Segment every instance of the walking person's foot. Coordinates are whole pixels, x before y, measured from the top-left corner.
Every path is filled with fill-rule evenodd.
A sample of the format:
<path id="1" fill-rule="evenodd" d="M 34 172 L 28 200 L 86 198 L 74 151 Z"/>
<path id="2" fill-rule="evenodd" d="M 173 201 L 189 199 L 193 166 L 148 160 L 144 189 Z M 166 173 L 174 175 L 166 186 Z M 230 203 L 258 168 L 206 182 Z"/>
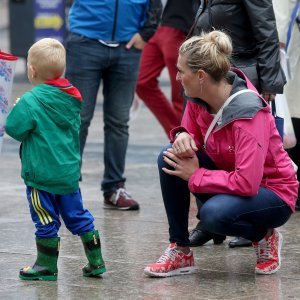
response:
<path id="1" fill-rule="evenodd" d="M 128 210 L 139 210 L 139 205 L 136 200 L 135 201 L 125 188 L 124 186 L 120 186 L 115 192 L 107 193 L 104 194 L 104 208 L 107 209 Z"/>

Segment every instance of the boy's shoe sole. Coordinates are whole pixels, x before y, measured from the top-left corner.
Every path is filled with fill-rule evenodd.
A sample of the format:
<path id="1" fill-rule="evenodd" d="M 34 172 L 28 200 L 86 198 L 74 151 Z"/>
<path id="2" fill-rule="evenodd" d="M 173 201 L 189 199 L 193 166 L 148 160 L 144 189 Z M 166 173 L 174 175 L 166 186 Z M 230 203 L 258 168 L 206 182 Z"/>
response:
<path id="1" fill-rule="evenodd" d="M 101 275 L 106 272 L 106 268 L 105 267 L 101 267 L 103 268 L 95 269 L 92 271 L 88 273 L 83 273 L 83 276 L 88 277 L 97 277 Z"/>
<path id="2" fill-rule="evenodd" d="M 32 281 L 38 280 L 45 281 L 57 281 L 57 276 L 53 275 L 54 276 L 24 276 L 20 274 L 19 273 L 19 278 L 23 280 Z"/>
<path id="3" fill-rule="evenodd" d="M 152 277 L 161 277 L 159 278 L 165 277 L 169 277 L 173 276 L 184 275 L 193 274 L 197 272 L 199 270 L 195 267 L 184 267 L 186 268 L 181 268 L 171 271 L 167 273 L 160 273 L 152 272 L 150 269 L 146 268 L 144 269 L 144 273 L 149 276 Z"/>
<path id="4" fill-rule="evenodd" d="M 52 281 L 56 281 L 57 279 L 57 272 L 51 272 L 47 270 L 43 270 L 42 268 L 44 267 L 37 266 L 37 268 L 40 270 L 38 271 L 31 267 L 25 267 L 20 270 L 19 274 L 19 278 L 23 280 L 35 280 Z"/>

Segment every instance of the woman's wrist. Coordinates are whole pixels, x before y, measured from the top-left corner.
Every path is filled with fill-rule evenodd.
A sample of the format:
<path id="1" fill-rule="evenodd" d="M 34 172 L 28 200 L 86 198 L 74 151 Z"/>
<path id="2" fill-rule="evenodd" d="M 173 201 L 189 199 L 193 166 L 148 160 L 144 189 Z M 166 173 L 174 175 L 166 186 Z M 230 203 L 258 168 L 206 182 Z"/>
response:
<path id="1" fill-rule="evenodd" d="M 180 133 L 181 135 L 182 131 L 180 131 L 176 133 L 174 137 L 175 140 L 179 135 Z"/>

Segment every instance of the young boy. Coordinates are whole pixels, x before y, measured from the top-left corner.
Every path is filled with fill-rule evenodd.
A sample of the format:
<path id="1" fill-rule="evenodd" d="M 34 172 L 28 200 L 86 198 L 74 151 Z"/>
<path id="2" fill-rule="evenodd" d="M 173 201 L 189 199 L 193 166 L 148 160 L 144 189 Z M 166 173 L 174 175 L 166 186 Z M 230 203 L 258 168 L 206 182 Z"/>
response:
<path id="1" fill-rule="evenodd" d="M 32 219 L 36 227 L 37 260 L 32 267 L 21 268 L 19 277 L 24 280 L 57 280 L 57 262 L 59 250 L 59 242 L 58 231 L 61 225 L 60 215 L 66 226 L 72 233 L 81 236 L 88 262 L 83 269 L 83 276 L 98 276 L 106 271 L 101 252 L 101 245 L 98 231 L 94 230 L 93 217 L 88 210 L 83 209 L 81 193 L 79 188 L 80 168 L 79 138 L 80 116 L 82 101 L 79 91 L 64 78 L 60 78 L 64 73 L 66 56 L 64 46 L 55 39 L 45 38 L 35 43 L 29 50 L 28 54 L 27 73 L 29 81 L 35 86 L 32 90 L 24 94 L 11 110 L 7 118 L 6 131 L 13 138 L 21 142 L 20 154 L 22 166 L 21 175 L 27 187 L 27 195 Z"/>

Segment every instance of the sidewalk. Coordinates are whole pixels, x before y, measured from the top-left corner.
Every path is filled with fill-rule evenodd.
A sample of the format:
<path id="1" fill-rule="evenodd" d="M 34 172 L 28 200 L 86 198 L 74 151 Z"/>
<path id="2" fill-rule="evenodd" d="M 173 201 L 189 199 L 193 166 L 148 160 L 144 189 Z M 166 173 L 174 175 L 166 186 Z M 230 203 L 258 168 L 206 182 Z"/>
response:
<path id="1" fill-rule="evenodd" d="M 168 226 L 161 197 L 156 165 L 156 157 L 162 146 L 167 143 L 164 133 L 147 109 L 143 105 L 135 120 L 131 123 L 126 172 L 127 187 L 141 204 L 141 210 L 137 212 L 126 212 L 110 211 L 102 209 L 102 197 L 98 187 L 103 170 L 103 141 L 101 99 L 100 97 L 88 138 L 83 167 L 83 181 L 81 185 L 85 205 L 95 217 L 95 225 L 101 231 L 103 252 L 108 270 L 102 279 L 90 279 L 81 277 L 81 268 L 85 263 L 85 257 L 79 238 L 72 236 L 63 226 L 61 230 L 61 250 L 59 258 L 59 278 L 57 282 L 23 282 L 18 279 L 18 271 L 20 267 L 34 262 L 36 252 L 34 241 L 34 227 L 31 221 L 25 196 L 24 186 L 20 178 L 20 164 L 18 156 L 18 143 L 6 136 L 3 146 L 3 152 L 0 156 L 1 171 L 0 178 L 0 233 L 1 237 L 0 252 L 0 299 L 160 299 L 300 299 L 299 219 L 300 213 L 294 214 L 289 222 L 280 229 L 285 239 L 283 250 L 283 265 L 279 273 L 272 276 L 257 276 L 253 274 L 255 255 L 251 248 L 241 249 L 229 249 L 227 245 L 228 240 L 222 245 L 215 247 L 212 243 L 194 250 L 197 265 L 199 269 L 198 274 L 164 279 L 149 279 L 143 275 L 143 268 L 157 259 L 168 244 Z M 30 87 L 27 83 L 15 83 L 13 97 L 17 97 Z M 192 216 L 196 215 L 193 203 L 192 208 Z M 195 219 L 191 217 L 191 222 L 195 223 Z"/>
<path id="2" fill-rule="evenodd" d="M 103 254 L 107 267 L 107 271 L 100 280 L 82 277 L 81 268 L 86 262 L 84 252 L 79 237 L 73 236 L 63 225 L 60 232 L 61 238 L 61 249 L 59 257 L 59 277 L 57 282 L 25 282 L 18 279 L 18 272 L 21 267 L 34 263 L 36 255 L 34 236 L 34 228 L 29 214 L 24 185 L 20 177 L 20 163 L 18 155 L 19 144 L 5 135 L 3 151 L 0 155 L 0 271 L 0 299 L 20 299 L 24 300 L 57 299 L 69 300 L 78 299 L 188 299 L 214 299 L 243 300 L 262 299 L 267 300 L 300 299 L 300 233 L 299 229 L 300 213 L 294 214 L 289 222 L 280 229 L 284 237 L 282 269 L 276 274 L 269 276 L 254 276 L 255 254 L 252 248 L 238 249 L 228 249 L 228 239 L 221 245 L 215 246 L 210 242 L 205 246 L 194 249 L 194 254 L 199 270 L 196 274 L 163 279 L 154 279 L 144 276 L 143 269 L 147 264 L 155 262 L 168 245 L 168 226 L 161 196 L 156 161 L 158 153 L 168 141 L 162 129 L 146 107 L 142 106 L 136 118 L 130 124 L 130 137 L 126 166 L 127 188 L 138 201 L 141 207 L 140 211 L 125 212 L 104 210 L 102 206 L 103 201 L 99 186 L 103 171 L 103 144 L 102 99 L 100 94 L 90 130 L 84 155 L 83 168 L 83 180 L 81 187 L 85 206 L 95 216 L 95 224 L 101 233 Z M 23 79 L 23 67 L 18 66 L 17 80 L 14 85 L 13 98 L 16 98 L 32 87 Z M 190 228 L 195 224 L 195 203 L 192 202 Z M 165 92 L 169 92 L 169 85 L 164 85 Z M 4 36 L 0 31 L 1 43 Z"/>

